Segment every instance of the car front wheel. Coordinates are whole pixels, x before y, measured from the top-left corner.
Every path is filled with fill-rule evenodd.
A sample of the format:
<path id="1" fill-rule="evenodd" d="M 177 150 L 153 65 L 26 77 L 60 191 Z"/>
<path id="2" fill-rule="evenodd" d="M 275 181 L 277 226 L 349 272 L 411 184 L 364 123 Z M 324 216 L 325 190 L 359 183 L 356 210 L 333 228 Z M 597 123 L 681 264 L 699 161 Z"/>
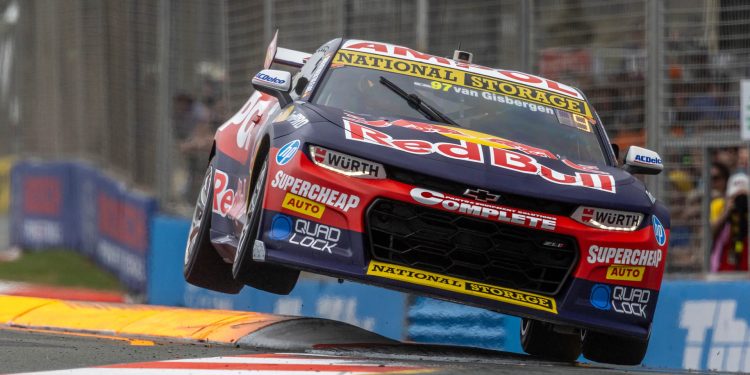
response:
<path id="1" fill-rule="evenodd" d="M 226 293 L 236 294 L 242 289 L 243 285 L 232 278 L 231 265 L 224 262 L 211 243 L 209 234 L 211 221 L 211 212 L 213 192 L 213 163 L 209 163 L 195 206 L 187 239 L 184 258 L 183 272 L 186 282 L 204 288 Z"/>
<path id="2" fill-rule="evenodd" d="M 263 212 L 263 200 L 265 193 L 265 184 L 267 177 L 268 158 L 267 154 L 256 166 L 253 178 L 254 182 L 247 211 L 247 219 L 240 236 L 236 255 L 232 268 L 232 273 L 237 281 L 254 288 L 276 294 L 285 295 L 289 294 L 296 284 L 300 271 L 279 265 L 255 261 L 252 254 L 256 241 L 260 239 L 260 223 Z"/>
<path id="3" fill-rule="evenodd" d="M 554 325 L 547 323 L 530 319 L 523 318 L 521 326 L 521 340 L 522 348 L 526 353 L 546 359 L 568 362 L 573 362 L 581 355 L 581 345 L 580 334 L 576 332 L 567 333 L 556 330 Z"/>
<path id="4" fill-rule="evenodd" d="M 648 347 L 649 339 L 640 339 L 613 335 L 596 332 L 588 331 L 583 334 L 583 353 L 584 357 L 590 360 L 603 363 L 622 365 L 639 365 L 645 356 Z"/>

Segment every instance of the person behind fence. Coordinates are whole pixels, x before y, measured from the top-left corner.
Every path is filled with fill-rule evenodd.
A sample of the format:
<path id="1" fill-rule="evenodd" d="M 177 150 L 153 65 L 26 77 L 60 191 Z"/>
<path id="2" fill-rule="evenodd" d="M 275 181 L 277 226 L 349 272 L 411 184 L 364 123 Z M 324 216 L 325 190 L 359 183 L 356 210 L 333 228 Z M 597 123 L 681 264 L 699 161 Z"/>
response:
<path id="1" fill-rule="evenodd" d="M 180 93 L 173 97 L 173 112 L 174 136 L 179 149 L 184 155 L 185 165 L 179 189 L 179 195 L 187 201 L 191 201 L 196 195 L 202 180 L 200 175 L 196 176 L 195 170 L 206 167 L 200 164 L 203 156 L 202 151 L 207 147 L 200 141 L 204 138 L 197 135 L 208 132 L 208 125 L 211 115 L 210 109 L 203 103 L 194 99 L 190 94 Z"/>
<path id="2" fill-rule="evenodd" d="M 710 267 L 712 272 L 733 271 L 748 271 L 748 193 L 750 189 L 750 180 L 745 173 L 736 173 L 727 179 L 728 169 L 721 164 L 715 163 L 712 169 L 712 184 L 714 179 L 726 181 L 726 191 L 723 198 L 714 199 L 711 203 L 711 227 L 714 238 L 712 250 Z"/>

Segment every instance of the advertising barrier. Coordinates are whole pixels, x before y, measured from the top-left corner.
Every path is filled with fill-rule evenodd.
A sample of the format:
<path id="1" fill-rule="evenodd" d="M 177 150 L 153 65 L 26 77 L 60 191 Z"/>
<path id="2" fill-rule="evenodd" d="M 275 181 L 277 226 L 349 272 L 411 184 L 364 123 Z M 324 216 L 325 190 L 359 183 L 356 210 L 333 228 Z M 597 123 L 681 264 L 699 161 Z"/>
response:
<path id="1" fill-rule="evenodd" d="M 681 368 L 685 369 L 750 372 L 750 299 L 750 280 L 730 281 L 696 281 L 665 281 L 662 287 L 652 329 L 651 340 L 644 364 L 652 367 Z"/>
<path id="2" fill-rule="evenodd" d="M 14 165 L 11 172 L 12 195 L 11 200 L 11 222 L 12 244 L 27 249 L 63 248 L 74 249 L 89 256 L 99 264 L 117 275 L 121 282 L 132 292 L 140 293 L 145 291 L 146 281 L 146 257 L 149 250 L 149 222 L 158 208 L 154 199 L 127 189 L 124 185 L 85 164 L 76 162 L 49 162 L 21 161 Z"/>
<path id="3" fill-rule="evenodd" d="M 4 215 L 8 213 L 10 202 L 10 194 L 11 189 L 10 178 L 10 174 L 14 159 L 11 157 L 0 157 L 0 215 Z"/>

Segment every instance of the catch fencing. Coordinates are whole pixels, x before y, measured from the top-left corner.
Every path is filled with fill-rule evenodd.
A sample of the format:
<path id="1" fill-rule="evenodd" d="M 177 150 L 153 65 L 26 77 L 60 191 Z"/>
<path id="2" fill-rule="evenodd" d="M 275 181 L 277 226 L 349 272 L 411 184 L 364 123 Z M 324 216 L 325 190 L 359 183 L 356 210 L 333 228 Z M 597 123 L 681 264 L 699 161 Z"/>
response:
<path id="1" fill-rule="evenodd" d="M 667 263 L 671 271 L 699 271 L 706 268 L 711 239 L 708 223 L 711 194 L 710 165 L 716 152 L 728 147 L 748 147 L 739 137 L 739 80 L 750 74 L 750 4 L 740 0 L 429 0 L 324 0 L 307 2 L 288 0 L 0 0 L 0 143 L 2 153 L 58 159 L 84 158 L 159 197 L 161 208 L 187 215 L 204 169 L 212 131 L 242 104 L 251 92 L 250 76 L 261 68 L 266 45 L 277 28 L 281 47 L 310 51 L 329 40 L 341 36 L 397 43 L 446 57 L 458 46 L 475 54 L 475 63 L 531 72 L 581 87 L 600 114 L 611 139 L 623 153 L 629 145 L 644 145 L 659 151 L 667 169 L 661 176 L 644 178 L 652 192 L 669 205 L 673 216 L 671 253 Z M 744 151 L 728 162 L 732 169 L 747 168 Z"/>

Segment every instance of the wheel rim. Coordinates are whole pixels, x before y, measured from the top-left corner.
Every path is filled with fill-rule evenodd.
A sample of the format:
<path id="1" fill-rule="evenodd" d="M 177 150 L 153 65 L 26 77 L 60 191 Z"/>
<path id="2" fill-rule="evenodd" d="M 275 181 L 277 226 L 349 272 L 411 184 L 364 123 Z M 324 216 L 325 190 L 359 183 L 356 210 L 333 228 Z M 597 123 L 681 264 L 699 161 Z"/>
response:
<path id="1" fill-rule="evenodd" d="M 234 266 L 237 267 L 238 261 L 240 257 L 240 252 L 246 249 L 245 242 L 247 242 L 250 231 L 261 204 L 260 200 L 264 183 L 265 183 L 267 166 L 267 160 L 262 165 L 257 179 L 252 192 L 246 215 L 246 222 L 241 233 L 239 241 L 239 247 L 235 254 Z"/>
<path id="2" fill-rule="evenodd" d="M 185 253 L 184 265 L 188 265 L 191 256 L 196 246 L 201 229 L 201 225 L 205 215 L 206 215 L 206 203 L 207 203 L 211 188 L 211 168 L 209 167 L 196 202 L 194 212 L 192 218 Z"/>

